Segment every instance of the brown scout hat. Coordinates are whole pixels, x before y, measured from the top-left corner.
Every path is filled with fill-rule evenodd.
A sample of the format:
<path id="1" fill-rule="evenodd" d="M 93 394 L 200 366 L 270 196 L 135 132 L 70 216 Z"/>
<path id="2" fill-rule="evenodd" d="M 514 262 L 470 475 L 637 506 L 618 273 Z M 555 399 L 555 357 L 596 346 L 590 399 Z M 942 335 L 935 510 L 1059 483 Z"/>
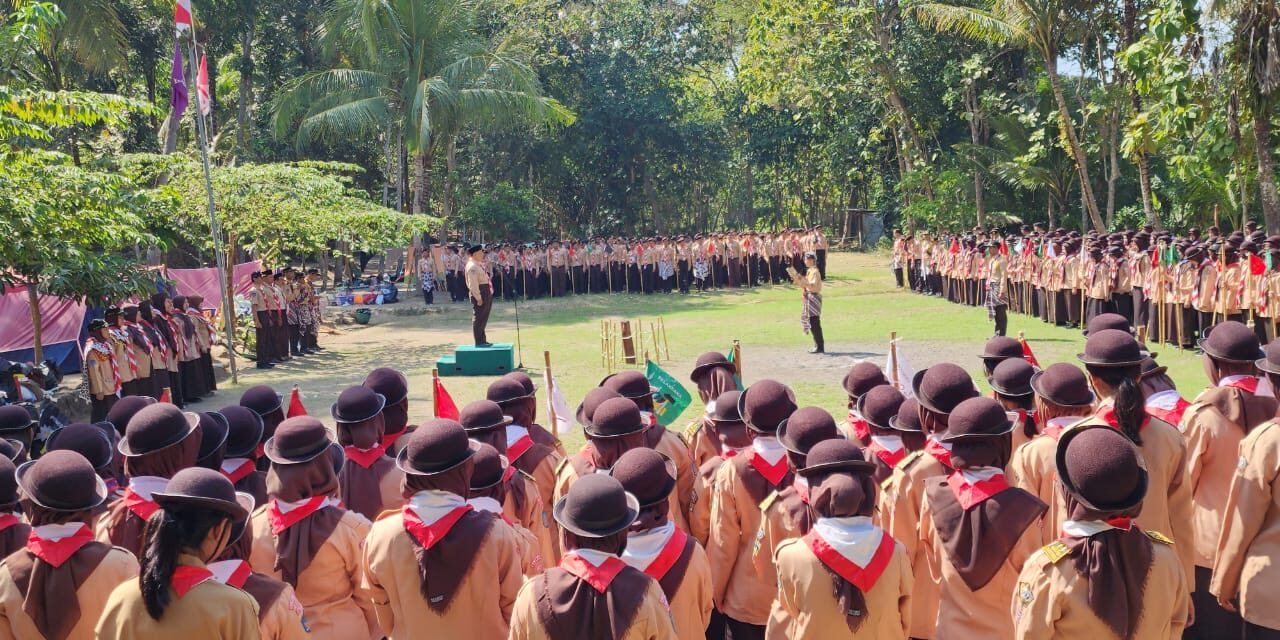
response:
<path id="1" fill-rule="evenodd" d="M 589 391 L 586 395 L 582 403 L 577 407 L 576 414 L 576 421 L 585 428 L 591 424 L 595 410 L 604 402 L 610 399 L 623 397 L 616 392 L 609 388 L 598 387 Z"/>
<path id="2" fill-rule="evenodd" d="M 944 362 L 935 365 L 917 373 L 913 381 L 913 390 L 920 406 L 925 409 L 938 414 L 948 414 L 956 406 L 965 400 L 976 397 L 980 394 L 966 370 L 955 364 Z"/>
<path id="3" fill-rule="evenodd" d="M 976 397 L 964 401 L 955 407 L 950 414 L 946 433 L 939 437 L 939 441 L 944 443 L 965 440 L 1003 436 L 1011 432 L 1015 425 L 1010 419 L 1003 406 L 996 400 L 986 397 Z"/>
<path id="4" fill-rule="evenodd" d="M 874 387 L 888 384 L 888 380 L 879 366 L 869 361 L 861 361 L 853 365 L 842 380 L 842 386 L 850 398 L 858 398 Z"/>
<path id="5" fill-rule="evenodd" d="M 387 405 L 395 405 L 407 398 L 408 390 L 407 380 L 401 372 L 388 367 L 380 367 L 370 372 L 362 384 L 385 397 Z"/>
<path id="6" fill-rule="evenodd" d="M 449 471 L 464 463 L 474 455 L 479 447 L 479 443 L 468 439 L 466 432 L 460 424 L 452 420 L 444 419 L 433 419 L 420 427 L 411 434 L 407 444 L 399 453 L 396 460 L 396 466 L 409 475 L 427 476 L 436 475 Z"/>
<path id="7" fill-rule="evenodd" d="M 797 408 L 794 394 L 790 388 L 779 382 L 767 379 L 762 380 L 742 391 L 738 401 L 738 409 L 746 425 L 753 431 L 772 434 Z"/>
<path id="8" fill-rule="evenodd" d="M 590 423 L 584 428 L 589 438 L 612 438 L 621 437 L 644 431 L 647 426 L 641 416 L 638 408 L 634 402 L 626 398 L 610 398 L 601 403 L 594 411 Z"/>
<path id="9" fill-rule="evenodd" d="M 1129 321 L 1125 316 L 1114 313 L 1104 313 L 1096 316 L 1089 320 L 1085 332 L 1086 336 L 1099 331 L 1110 329 L 1123 331 L 1127 333 L 1131 333 L 1131 326 Z"/>
<path id="10" fill-rule="evenodd" d="M 893 418 L 897 416 L 902 405 L 906 399 L 893 385 L 885 384 L 873 388 L 859 398 L 856 408 L 858 412 L 871 426 L 881 429 L 890 429 Z"/>
<path id="11" fill-rule="evenodd" d="M 480 443 L 473 457 L 474 466 L 469 485 L 469 489 L 476 491 L 492 488 L 502 482 L 509 465 L 508 459 L 500 454 L 493 446 L 485 443 Z"/>
<path id="12" fill-rule="evenodd" d="M 1264 356 L 1254 331 L 1242 323 L 1235 321 L 1225 321 L 1213 326 L 1206 337 L 1198 341 L 1200 348 L 1208 355 L 1216 360 L 1233 363 L 1252 363 Z"/>
<path id="13" fill-rule="evenodd" d="M 978 356 L 983 359 L 993 359 L 1024 358 L 1023 349 L 1020 342 L 1012 337 L 1004 336 L 994 336 L 985 343 L 983 352 Z"/>
<path id="14" fill-rule="evenodd" d="M 818 475 L 841 471 L 864 474 L 873 474 L 876 469 L 875 463 L 866 459 L 862 450 L 853 442 L 839 438 L 818 442 L 809 452 L 806 459 L 806 466 L 796 472 L 803 477 L 808 478 Z"/>
<path id="15" fill-rule="evenodd" d="M 278 427 L 273 435 L 264 445 L 264 454 L 272 463 L 285 465 L 306 463 L 326 453 L 333 443 L 328 431 L 320 421 L 310 416 L 298 416 L 284 420 Z"/>
<path id="16" fill-rule="evenodd" d="M 1055 405 L 1071 407 L 1092 405 L 1096 397 L 1090 389 L 1088 379 L 1080 368 L 1069 363 L 1053 363 L 1042 371 L 1032 374 L 1029 384 L 1036 394 Z"/>
<path id="17" fill-rule="evenodd" d="M 609 473 L 622 485 L 625 491 L 634 496 L 642 509 L 658 503 L 668 498 L 676 486 L 676 472 L 674 463 L 657 451 L 646 447 L 629 450 L 619 457 Z"/>
<path id="18" fill-rule="evenodd" d="M 125 396 L 115 403 L 105 416 L 105 421 L 111 424 L 118 434 L 123 435 L 129 421 L 137 412 L 146 407 L 156 403 L 155 399 L 148 396 Z"/>
<path id="19" fill-rule="evenodd" d="M 198 451 L 197 460 L 203 460 L 212 455 L 226 443 L 229 433 L 229 423 L 225 416 L 216 412 L 198 412 L 201 434 L 201 441 Z"/>
<path id="20" fill-rule="evenodd" d="M 777 438 L 786 450 L 803 456 L 816 444 L 824 440 L 841 437 L 832 415 L 821 407 L 811 406 L 797 409 L 777 427 Z"/>
<path id="21" fill-rule="evenodd" d="M 222 408 L 219 412 L 227 421 L 228 427 L 226 457 L 231 458 L 241 458 L 250 457 L 255 451 L 265 427 L 261 416 L 251 409 L 237 405 Z"/>
<path id="22" fill-rule="evenodd" d="M 742 393 L 737 390 L 730 390 L 724 392 L 715 399 L 714 407 L 711 413 L 708 417 L 711 421 L 719 423 L 739 423 L 743 421 L 738 408 L 738 401 Z"/>
<path id="23" fill-rule="evenodd" d="M 129 421 L 124 435 L 117 445 L 119 452 L 126 457 L 135 457 L 159 451 L 182 442 L 197 429 L 199 422 L 198 414 L 182 411 L 172 404 L 164 403 L 156 403 L 143 408 L 134 415 Z"/>
<path id="24" fill-rule="evenodd" d="M 888 427 L 897 431 L 915 433 L 923 433 L 923 428 L 920 419 L 918 401 L 914 398 L 906 398 L 900 405 L 896 415 L 890 418 L 888 422 Z M 865 419 L 867 414 L 863 414 Z"/>
<path id="25" fill-rule="evenodd" d="M 25 497 L 41 507 L 61 512 L 77 512 L 95 508 L 105 501 L 108 494 L 105 482 L 97 474 L 91 463 L 80 454 L 67 450 L 58 450 L 47 453 L 39 459 L 25 463 L 16 469 L 16 480 Z"/>
<path id="26" fill-rule="evenodd" d="M 531 397 L 532 393 L 516 378 L 506 375 L 495 380 L 488 387 L 486 393 L 486 399 L 500 405 Z"/>
<path id="27" fill-rule="evenodd" d="M 698 357 L 690 374 L 690 380 L 696 383 L 703 374 L 717 367 L 723 367 L 729 369 L 731 372 L 736 370 L 733 363 L 729 362 L 724 354 L 717 352 L 707 352 Z"/>
<path id="28" fill-rule="evenodd" d="M 1147 354 L 1143 353 L 1135 338 L 1124 331 L 1109 329 L 1089 334 L 1085 347 L 1085 352 L 1076 356 L 1083 364 L 1099 367 L 1122 367 L 1139 366 Z M 1152 352 L 1151 357 L 1157 355 Z"/>
<path id="29" fill-rule="evenodd" d="M 1148 477 L 1137 449 L 1125 435 L 1109 427 L 1098 425 L 1088 425 L 1067 430 L 1061 435 L 1056 451 L 1055 460 L 1059 478 L 1064 490 L 1088 508 L 1103 513 L 1128 511 L 1141 503 L 1147 491 Z"/>
<path id="30" fill-rule="evenodd" d="M 461 410 L 458 421 L 467 433 L 482 432 L 506 426 L 512 424 L 512 418 L 504 414 L 502 407 L 496 402 L 489 400 L 478 400 L 467 405 Z"/>
<path id="31" fill-rule="evenodd" d="M 588 538 L 604 538 L 627 530 L 638 516 L 640 508 L 636 497 L 626 492 L 619 481 L 607 474 L 589 474 L 578 479 L 570 487 L 565 496 L 556 502 L 553 508 L 554 518 L 564 529 L 576 535 Z"/>
<path id="32" fill-rule="evenodd" d="M 11 504 L 17 502 L 20 497 L 19 489 L 16 478 L 16 468 L 11 459 L 0 455 L 0 503 L 7 504 Z"/>
<path id="33" fill-rule="evenodd" d="M 331 415 L 338 424 L 358 424 L 374 418 L 381 413 L 386 404 L 386 397 L 365 386 L 350 386 L 341 392 L 336 402 L 331 405 Z"/>
<path id="34" fill-rule="evenodd" d="M 1280 339 L 1271 341 L 1264 349 L 1265 357 L 1259 359 L 1255 361 L 1255 366 L 1262 371 L 1271 374 L 1280 375 Z"/>
<path id="35" fill-rule="evenodd" d="M 989 383 L 993 390 L 1001 395 L 1013 397 L 1028 396 L 1034 392 L 1029 382 L 1037 370 L 1023 358 L 1011 358 L 1001 361 L 993 370 Z"/>
<path id="36" fill-rule="evenodd" d="M 625 398 L 634 400 L 650 396 L 655 390 L 645 376 L 640 371 L 624 371 L 608 376 L 601 381 L 599 386 L 613 390 Z"/>
<path id="37" fill-rule="evenodd" d="M 190 467 L 179 471 L 168 481 L 163 491 L 153 493 L 154 501 L 163 508 L 171 506 L 207 509 L 221 512 L 226 514 L 236 521 L 243 521 L 249 513 L 239 501 L 233 484 L 220 472 L 199 467 Z"/>
<path id="38" fill-rule="evenodd" d="M 36 422 L 31 416 L 27 409 L 20 405 L 14 404 L 0 406 L 0 433 L 6 432 L 21 431 L 35 426 Z"/>
<path id="39" fill-rule="evenodd" d="M 84 423 L 74 423 L 52 432 L 46 442 L 46 452 L 61 450 L 73 451 L 85 457 L 95 469 L 103 468 L 112 462 L 115 453 L 110 438 L 103 428 L 113 428 L 107 423 L 98 423 L 103 426 Z"/>

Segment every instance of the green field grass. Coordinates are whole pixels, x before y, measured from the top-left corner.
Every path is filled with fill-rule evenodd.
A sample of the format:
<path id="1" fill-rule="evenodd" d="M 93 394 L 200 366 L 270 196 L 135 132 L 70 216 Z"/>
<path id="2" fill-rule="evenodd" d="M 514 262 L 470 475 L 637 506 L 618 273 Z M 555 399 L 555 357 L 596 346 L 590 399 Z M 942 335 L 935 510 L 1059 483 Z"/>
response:
<path id="1" fill-rule="evenodd" d="M 846 399 L 839 383 L 847 368 L 864 357 L 884 365 L 890 333 L 897 331 L 904 360 L 917 370 L 940 361 L 954 361 L 969 369 L 985 390 L 978 353 L 993 331 L 984 309 L 953 304 L 895 289 L 886 254 L 832 254 L 822 316 L 829 355 L 807 355 L 811 343 L 799 326 L 800 293 L 791 285 L 680 295 L 593 295 L 519 304 L 521 359 L 533 377 L 540 380 L 544 351 L 551 352 L 553 369 L 572 410 L 585 393 L 609 373 L 601 359 L 600 321 L 626 319 L 643 322 L 645 332 L 660 317 L 664 321 L 671 357 L 660 364 L 686 385 L 696 402 L 677 423 L 682 425 L 700 410 L 695 389 L 687 374 L 698 355 L 707 350 L 727 350 L 734 339 L 741 340 L 746 383 L 772 376 L 792 386 L 801 405 L 819 405 L 841 417 Z M 381 365 L 399 368 L 410 378 L 411 421 L 424 421 L 431 413 L 431 369 L 436 357 L 450 354 L 458 342 L 470 342 L 470 306 L 442 303 L 444 312 L 424 315 L 377 315 L 370 326 L 344 330 L 340 336 L 322 336 L 326 353 L 267 371 L 244 371 L 238 385 L 230 386 L 216 399 L 192 406 L 198 410 L 210 410 L 237 399 L 246 386 L 267 382 L 286 395 L 291 384 L 298 384 L 310 412 L 328 420 L 328 407 L 344 386 L 359 383 L 370 369 Z M 1084 346 L 1080 332 L 1050 326 L 1029 317 L 1010 315 L 1010 333 L 1024 332 L 1041 364 L 1074 360 Z M 1186 397 L 1194 397 L 1205 381 L 1198 356 L 1166 348 L 1158 355 Z M 491 342 L 516 342 L 516 310 L 514 304 L 498 301 L 488 330 Z M 444 378 L 445 384 L 460 407 L 482 396 L 492 378 Z M 576 431 L 566 438 L 573 445 L 582 439 Z M 401 305 L 422 305 L 414 297 Z M 649 338 L 641 350 L 654 351 Z"/>

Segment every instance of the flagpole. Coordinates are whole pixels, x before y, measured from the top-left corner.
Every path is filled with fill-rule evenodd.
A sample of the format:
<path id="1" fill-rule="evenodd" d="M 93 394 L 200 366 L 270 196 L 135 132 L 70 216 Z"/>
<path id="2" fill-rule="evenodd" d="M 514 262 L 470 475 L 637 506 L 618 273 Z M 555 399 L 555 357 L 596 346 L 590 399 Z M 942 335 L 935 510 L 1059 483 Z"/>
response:
<path id="1" fill-rule="evenodd" d="M 206 124 L 202 111 L 199 84 L 199 62 L 194 25 L 189 28 L 191 39 L 189 48 L 192 74 L 197 80 L 197 90 L 192 93 L 196 107 L 194 116 L 196 121 L 206 190 L 207 203 L 222 300 L 224 335 L 226 341 L 232 384 L 238 384 L 238 371 L 235 348 L 233 325 L 230 318 L 234 312 L 234 301 L 230 295 L 230 287 L 226 273 L 227 259 L 222 247 L 220 226 L 216 213 L 208 149 Z"/>
<path id="2" fill-rule="evenodd" d="M 431 372 L 432 378 L 432 405 L 433 417 L 440 417 L 438 400 L 439 378 L 438 369 L 433 368 Z"/>
<path id="3" fill-rule="evenodd" d="M 899 367 L 898 363 L 896 342 L 897 338 L 897 332 L 893 331 L 890 338 L 890 351 L 892 367 L 891 368 L 891 376 L 892 384 L 900 390 L 901 388 L 898 372 Z"/>
<path id="4" fill-rule="evenodd" d="M 550 355 L 550 351 L 544 350 L 544 382 L 547 387 L 545 391 L 548 402 L 548 411 L 550 418 L 550 426 L 558 433 L 559 431 L 557 417 L 555 411 L 555 404 L 553 394 L 554 390 L 551 383 L 553 378 Z"/>

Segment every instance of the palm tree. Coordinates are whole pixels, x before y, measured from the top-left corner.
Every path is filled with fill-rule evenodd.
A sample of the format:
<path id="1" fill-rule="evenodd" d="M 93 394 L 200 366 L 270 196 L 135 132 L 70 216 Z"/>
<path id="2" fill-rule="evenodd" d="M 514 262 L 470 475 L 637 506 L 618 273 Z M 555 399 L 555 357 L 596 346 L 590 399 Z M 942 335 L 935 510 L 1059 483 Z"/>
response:
<path id="1" fill-rule="evenodd" d="M 924 2 L 911 7 L 915 16 L 939 31 L 957 33 L 965 37 L 990 43 L 1019 45 L 1034 49 L 1042 58 L 1058 111 L 1059 126 L 1066 139 L 1079 178 L 1082 200 L 1092 223 L 1098 231 L 1105 231 L 1105 225 L 1100 213 L 1089 177 L 1088 160 L 1078 137 L 1058 72 L 1059 44 L 1062 38 L 1062 25 L 1066 22 L 1065 9 L 1062 0 L 992 0 L 986 9 L 935 2 Z"/>
<path id="2" fill-rule="evenodd" d="M 412 212 L 421 214 L 427 210 L 434 155 L 466 127 L 504 126 L 519 123 L 566 125 L 574 120 L 572 112 L 552 98 L 542 96 L 537 76 L 510 39 L 489 40 L 478 30 L 475 0 L 334 0 L 324 23 L 325 46 L 349 63 L 340 67 L 307 74 L 288 87 L 274 105 L 275 135 L 282 137 L 295 130 L 296 146 L 303 150 L 314 141 L 369 135 L 400 141 L 413 159 L 415 170 Z"/>

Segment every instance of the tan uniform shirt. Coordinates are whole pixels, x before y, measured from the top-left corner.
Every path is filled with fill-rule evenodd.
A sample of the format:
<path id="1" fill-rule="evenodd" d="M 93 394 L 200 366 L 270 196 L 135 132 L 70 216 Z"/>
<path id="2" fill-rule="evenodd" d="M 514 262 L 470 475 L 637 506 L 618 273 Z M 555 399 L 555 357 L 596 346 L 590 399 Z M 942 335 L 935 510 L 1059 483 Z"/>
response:
<path id="1" fill-rule="evenodd" d="M 282 591 L 271 604 L 268 610 L 264 613 L 260 611 L 259 624 L 262 640 L 306 640 L 310 639 L 310 633 L 304 625 L 303 610 L 292 587 L 285 583 Z"/>
<path id="2" fill-rule="evenodd" d="M 536 568 L 535 572 L 525 574 L 531 577 L 539 573 L 547 566 L 554 566 L 558 561 L 558 542 L 555 537 L 559 531 L 550 527 L 552 520 L 550 513 L 536 483 L 527 474 L 517 471 L 517 476 L 522 479 L 526 497 L 522 511 L 518 511 L 511 492 L 507 492 L 502 507 L 504 516 L 527 532 L 531 543 L 529 553 L 529 568 Z"/>
<path id="3" fill-rule="evenodd" d="M 116 547 L 109 551 L 91 574 L 85 578 L 76 592 L 76 598 L 80 613 L 80 617 L 67 636 L 67 640 L 94 640 L 96 625 L 114 589 L 122 583 L 133 581 L 139 574 L 139 563 L 129 551 Z M 22 640 L 42 638 L 32 619 L 23 611 L 23 597 L 6 566 L 0 565 L 0 640 Z M 47 603 L 48 608 L 55 610 L 59 607 L 57 603 Z"/>
<path id="4" fill-rule="evenodd" d="M 1220 537 L 1210 590 L 1215 595 L 1230 598 L 1238 595 L 1241 614 L 1247 622 L 1273 629 L 1280 629 L 1280 566 L 1275 558 L 1280 557 L 1280 423 L 1273 419 L 1257 427 L 1241 442 L 1237 467 L 1225 511 L 1226 515 Z"/>
<path id="5" fill-rule="evenodd" d="M 648 588 L 641 602 L 636 604 L 637 611 L 633 620 L 623 636 L 611 640 L 675 640 L 679 637 L 684 640 L 683 636 L 677 636 L 672 621 L 672 615 L 667 606 L 666 600 L 658 583 L 651 580 Z M 534 590 L 530 581 L 521 589 L 517 597 L 511 619 L 511 626 L 509 640 L 553 640 L 542 626 L 537 610 L 538 606 L 534 596 Z"/>
<path id="6" fill-rule="evenodd" d="M 134 580 L 123 582 L 113 590 L 107 600 L 102 616 L 98 621 L 96 635 L 99 640 L 234 640 L 259 637 L 258 607 L 256 601 L 248 594 L 235 588 L 222 584 L 212 578 L 195 586 L 183 596 L 173 598 L 160 620 L 153 619 L 146 610 L 139 582 Z M 178 563 L 182 565 L 204 567 L 203 563 L 191 556 L 181 555 Z"/>
<path id="7" fill-rule="evenodd" d="M 1061 535 L 1061 526 L 1065 511 L 1064 500 L 1060 494 L 1055 459 L 1058 437 L 1050 434 L 1040 434 L 1014 452 L 1006 472 L 1008 483 L 1034 495 L 1049 507 L 1036 526 L 1041 528 L 1044 540 L 1053 540 Z"/>
<path id="8" fill-rule="evenodd" d="M 468 260 L 466 264 L 465 275 L 465 280 L 467 288 L 474 301 L 481 299 L 481 285 L 486 285 L 491 284 L 489 276 L 482 263 L 472 260 Z"/>
<path id="9" fill-rule="evenodd" d="M 720 465 L 710 490 L 711 500 L 711 525 L 707 552 L 710 560 L 714 582 L 714 599 L 719 611 L 729 617 L 748 624 L 763 625 L 767 622 L 770 608 L 777 592 L 777 583 L 763 578 L 757 573 L 752 558 L 754 546 L 762 519 L 760 506 L 745 488 L 734 464 L 727 463 Z"/>
<path id="10" fill-rule="evenodd" d="M 857 633 L 851 631 L 832 591 L 832 579 L 829 571 L 803 540 L 794 539 L 781 543 L 777 552 L 778 596 L 772 607 L 779 615 L 771 614 L 766 633 L 766 640 L 890 640 L 907 638 L 911 617 L 911 592 L 913 577 L 909 560 L 904 545 L 897 544 L 889 564 L 871 589 L 865 593 L 866 617 Z"/>
<path id="11" fill-rule="evenodd" d="M 945 475 L 946 468 L 926 452 L 914 452 L 899 464 L 884 486 L 888 487 L 880 499 L 881 525 L 905 547 L 913 569 L 914 582 L 912 590 L 913 602 L 910 637 L 915 638 L 934 639 L 939 599 L 939 587 L 930 575 L 926 547 L 920 543 L 919 528 L 925 483 L 929 478 Z"/>
<path id="12" fill-rule="evenodd" d="M 1016 636 L 1019 640 L 1066 639 L 1112 640 L 1118 637 L 1091 609 L 1088 602 L 1088 581 L 1077 572 L 1071 559 L 1064 558 L 1055 562 L 1042 549 L 1031 556 L 1023 568 L 1011 599 L 1011 610 Z M 1145 581 L 1142 612 L 1132 638 L 1146 640 L 1176 640 L 1181 638 L 1188 619 L 1190 586 L 1186 582 L 1177 554 L 1170 546 L 1153 541 L 1152 563 Z"/>
<path id="13" fill-rule="evenodd" d="M 346 512 L 326 542 L 317 549 L 310 565 L 302 572 L 296 590 L 297 599 L 303 604 L 305 618 L 311 630 L 311 637 L 317 640 L 347 640 L 367 637 L 380 633 L 371 601 L 363 591 L 361 550 L 371 526 L 368 520 L 353 512 Z M 267 506 L 262 506 L 251 517 L 253 544 L 249 561 L 253 570 L 279 580 L 282 576 L 276 569 L 275 540 L 267 514 Z"/>
<path id="14" fill-rule="evenodd" d="M 477 640 L 506 638 L 513 605 L 522 580 L 518 538 L 513 529 L 498 520 L 491 526 L 466 576 L 459 586 L 448 609 L 442 614 L 433 611 L 421 595 L 419 565 L 415 553 L 416 545 L 405 529 L 402 512 L 387 512 L 372 525 L 362 554 L 363 578 L 383 633 L 393 640 L 420 638 L 425 634 L 440 638 L 473 638 Z"/>

